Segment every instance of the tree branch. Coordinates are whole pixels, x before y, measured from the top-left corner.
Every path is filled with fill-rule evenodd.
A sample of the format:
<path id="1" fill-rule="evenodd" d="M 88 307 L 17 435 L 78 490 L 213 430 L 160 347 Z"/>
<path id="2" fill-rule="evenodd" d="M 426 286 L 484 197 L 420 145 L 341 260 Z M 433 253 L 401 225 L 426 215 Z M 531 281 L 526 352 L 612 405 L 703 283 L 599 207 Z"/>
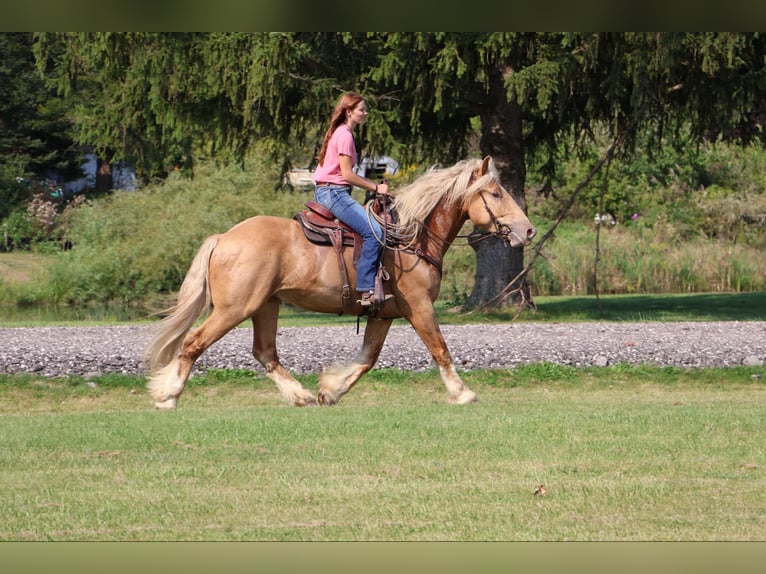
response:
<path id="1" fill-rule="evenodd" d="M 616 151 L 633 129 L 635 125 L 635 120 L 616 135 L 613 141 L 601 157 L 594 165 L 586 177 L 578 184 L 570 195 L 566 203 L 559 212 L 554 223 L 538 241 L 532 246 L 532 256 L 523 269 L 516 277 L 511 280 L 503 290 L 491 300 L 471 310 L 467 314 L 492 306 L 512 294 L 521 293 L 522 297 L 514 320 L 529 303 L 520 287 L 514 287 L 514 285 L 522 285 L 521 281 L 533 268 L 538 258 L 542 256 L 542 250 L 545 244 L 553 235 L 558 226 L 562 222 L 573 206 L 578 195 L 593 179 L 601 170 L 604 165 L 610 163 Z"/>

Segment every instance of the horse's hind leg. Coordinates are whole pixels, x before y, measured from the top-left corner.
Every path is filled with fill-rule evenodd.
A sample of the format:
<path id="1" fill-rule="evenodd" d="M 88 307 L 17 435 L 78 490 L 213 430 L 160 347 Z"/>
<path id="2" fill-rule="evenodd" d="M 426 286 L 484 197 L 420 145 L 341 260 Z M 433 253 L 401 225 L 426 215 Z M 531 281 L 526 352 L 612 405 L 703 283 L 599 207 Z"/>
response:
<path id="1" fill-rule="evenodd" d="M 176 408 L 178 400 L 183 391 L 195 362 L 203 352 L 239 323 L 226 318 L 215 311 L 196 329 L 189 332 L 182 344 L 178 355 L 164 367 L 152 376 L 148 384 L 151 396 L 155 401 L 155 406 L 160 409 L 172 409 Z"/>
<path id="2" fill-rule="evenodd" d="M 273 298 L 263 305 L 256 314 L 251 317 L 254 329 L 253 350 L 253 355 L 266 370 L 266 375 L 275 382 L 282 396 L 289 402 L 295 406 L 305 406 L 316 405 L 316 400 L 312 393 L 303 387 L 300 382 L 293 377 L 290 372 L 281 365 L 276 348 L 277 325 L 279 310 L 279 301 Z"/>
<path id="3" fill-rule="evenodd" d="M 344 394 L 348 392 L 361 377 L 373 368 L 376 363 L 381 351 L 390 327 L 392 323 L 392 319 L 377 319 L 369 318 L 365 329 L 363 346 L 354 363 L 344 366 L 334 366 L 324 371 L 320 376 L 318 400 L 321 405 L 335 405 Z"/>

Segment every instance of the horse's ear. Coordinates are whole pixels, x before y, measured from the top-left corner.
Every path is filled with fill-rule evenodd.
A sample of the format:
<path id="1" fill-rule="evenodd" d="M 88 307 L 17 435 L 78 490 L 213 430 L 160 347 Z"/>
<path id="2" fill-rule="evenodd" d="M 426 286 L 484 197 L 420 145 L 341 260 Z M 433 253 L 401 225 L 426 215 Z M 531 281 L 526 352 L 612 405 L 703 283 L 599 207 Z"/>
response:
<path id="1" fill-rule="evenodd" d="M 484 175 L 489 172 L 489 167 L 490 163 L 492 160 L 490 156 L 486 156 L 483 160 L 480 171 L 480 177 Z"/>

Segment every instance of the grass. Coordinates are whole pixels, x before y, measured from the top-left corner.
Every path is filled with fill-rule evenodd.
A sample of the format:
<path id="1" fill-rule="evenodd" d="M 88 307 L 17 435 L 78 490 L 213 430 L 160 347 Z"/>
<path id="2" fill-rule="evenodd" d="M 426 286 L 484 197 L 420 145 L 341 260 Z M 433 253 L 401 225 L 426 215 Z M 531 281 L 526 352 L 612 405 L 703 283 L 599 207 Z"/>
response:
<path id="1" fill-rule="evenodd" d="M 190 381 L 181 409 L 172 413 L 152 411 L 140 378 L 117 376 L 44 380 L 31 376 L 0 376 L 0 540 L 12 540 L 761 540 L 766 538 L 766 427 L 762 424 L 766 397 L 763 368 L 691 369 L 620 366 L 583 369 L 537 363 L 512 370 L 466 372 L 463 377 L 481 396 L 478 405 L 450 407 L 435 372 L 374 371 L 335 408 L 294 409 L 283 404 L 270 381 L 246 371 L 213 371 Z M 546 485 L 546 496 L 532 494 L 539 484 Z M 316 379 L 308 376 L 306 386 L 315 387 Z"/>
<path id="2" fill-rule="evenodd" d="M 25 252 L 14 252 L 6 253 L 0 252 L 0 278 L 2 278 L 2 282 L 23 283 L 29 283 L 43 276 L 47 267 L 54 260 L 54 256 Z"/>
<path id="3" fill-rule="evenodd" d="M 442 301 L 437 301 L 436 308 L 440 324 L 505 323 L 512 321 L 569 322 L 594 321 L 661 321 L 665 322 L 684 321 L 766 321 L 766 292 L 750 293 L 720 293 L 632 295 L 581 296 L 563 297 L 541 296 L 535 298 L 537 311 L 526 311 L 517 317 L 514 311 L 495 311 L 463 313 Z M 72 308 L 59 306 L 22 308 L 0 305 L 0 327 L 21 327 L 52 324 L 78 326 L 100 324 L 126 323 L 152 320 L 149 312 L 137 306 L 91 306 Z M 284 307 L 280 315 L 280 326 L 301 327 L 331 325 L 356 324 L 356 317 L 314 313 L 294 308 Z M 250 327 L 250 322 L 244 322 L 245 327 Z"/>
<path id="4" fill-rule="evenodd" d="M 455 310 L 444 303 L 437 301 L 437 313 L 440 324 L 503 323 L 514 321 L 564 322 L 603 321 L 634 322 L 721 321 L 766 321 L 766 292 L 752 293 L 718 293 L 639 295 L 610 295 L 598 297 L 584 296 L 561 297 L 543 296 L 535 298 L 536 311 L 525 311 L 518 316 L 514 311 L 488 311 L 463 313 Z M 316 314 L 293 309 L 287 309 L 282 312 L 280 324 L 286 326 L 308 326 L 325 324 L 332 325 L 355 322 L 355 318 Z"/>
<path id="5" fill-rule="evenodd" d="M 577 368 L 541 363 L 506 370 L 465 372 L 464 380 L 479 393 L 482 402 L 465 407 L 448 407 L 437 374 L 374 370 L 336 408 L 296 409 L 285 405 L 271 382 L 251 371 L 211 371 L 190 380 L 178 412 L 154 412 L 142 378 L 122 375 L 44 379 L 31 375 L 0 375 L 0 541 L 132 540 L 313 541 L 342 540 L 491 540 L 763 540 L 766 536 L 765 368 L 687 369 L 616 365 L 606 368 Z M 581 297 L 536 297 L 538 310 L 518 316 L 519 321 L 653 321 L 766 320 L 766 293 L 712 293 L 708 294 Z M 28 310 L 1 308 L 0 325 L 111 323 L 135 319 L 135 309 L 79 309 L 74 315 L 57 308 Z M 506 322 L 515 319 L 511 313 L 459 314 L 440 302 L 438 312 L 441 323 Z M 295 326 L 352 323 L 355 319 L 285 309 L 281 324 Z M 316 388 L 316 376 L 301 377 L 308 388 Z M 532 494 L 541 483 L 547 488 L 546 496 Z"/>
<path id="6" fill-rule="evenodd" d="M 543 297 L 538 300 L 538 313 L 526 315 L 537 320 L 582 321 L 602 320 L 609 321 L 737 321 L 766 320 L 766 292 L 754 293 L 711 293 L 644 295 L 611 295 L 596 297 Z"/>

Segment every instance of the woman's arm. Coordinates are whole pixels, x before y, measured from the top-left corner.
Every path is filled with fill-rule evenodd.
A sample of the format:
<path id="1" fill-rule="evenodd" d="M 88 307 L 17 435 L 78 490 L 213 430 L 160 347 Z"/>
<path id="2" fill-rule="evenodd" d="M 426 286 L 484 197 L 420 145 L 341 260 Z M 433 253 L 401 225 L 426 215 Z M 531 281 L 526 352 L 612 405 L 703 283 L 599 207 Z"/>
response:
<path id="1" fill-rule="evenodd" d="M 357 187 L 380 194 L 388 195 L 388 183 L 377 183 L 369 179 L 360 176 L 353 171 L 353 162 L 350 156 L 340 154 L 339 159 L 341 172 L 344 179 L 350 184 Z"/>

